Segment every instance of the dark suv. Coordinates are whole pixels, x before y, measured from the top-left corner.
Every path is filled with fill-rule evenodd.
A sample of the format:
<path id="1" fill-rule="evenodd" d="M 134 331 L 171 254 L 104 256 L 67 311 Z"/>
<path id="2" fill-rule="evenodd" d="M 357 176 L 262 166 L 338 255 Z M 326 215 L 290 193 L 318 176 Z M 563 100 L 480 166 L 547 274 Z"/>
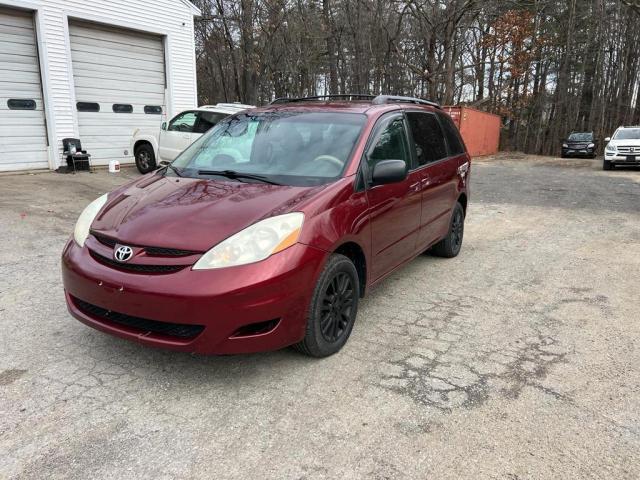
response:
<path id="1" fill-rule="evenodd" d="M 270 105 L 228 116 L 186 149 L 172 163 L 95 200 L 85 208 L 63 253 L 62 267 L 66 299 L 70 312 L 79 320 L 99 330 L 144 344 L 191 352 L 225 354 L 271 350 L 293 345 L 306 354 L 322 357 L 336 352 L 346 343 L 355 322 L 359 299 L 368 289 L 425 250 L 444 257 L 455 257 L 461 249 L 469 191 L 470 158 L 454 123 L 435 103 L 415 98 L 387 96 L 342 96 L 278 100 Z"/>
<path id="2" fill-rule="evenodd" d="M 574 132 L 569 135 L 567 139 L 563 141 L 561 155 L 562 158 L 573 157 L 580 157 L 595 158 L 597 153 L 597 143 L 593 132 Z"/>

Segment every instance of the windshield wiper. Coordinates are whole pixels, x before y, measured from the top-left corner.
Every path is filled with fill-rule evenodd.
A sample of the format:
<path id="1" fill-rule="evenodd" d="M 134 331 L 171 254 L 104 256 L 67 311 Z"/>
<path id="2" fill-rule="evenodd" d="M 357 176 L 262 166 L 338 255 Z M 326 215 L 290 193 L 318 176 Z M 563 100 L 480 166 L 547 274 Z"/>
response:
<path id="1" fill-rule="evenodd" d="M 180 177 L 184 177 L 183 176 L 177 168 L 178 167 L 174 167 L 171 163 L 168 163 L 164 166 L 168 169 L 171 169 L 174 173 Z"/>
<path id="2" fill-rule="evenodd" d="M 276 182 L 269 179 L 265 176 L 245 173 L 239 172 L 232 170 L 199 170 L 197 175 L 217 175 L 232 179 L 238 179 L 236 180 L 246 179 L 250 179 L 274 185 L 282 185 Z"/>

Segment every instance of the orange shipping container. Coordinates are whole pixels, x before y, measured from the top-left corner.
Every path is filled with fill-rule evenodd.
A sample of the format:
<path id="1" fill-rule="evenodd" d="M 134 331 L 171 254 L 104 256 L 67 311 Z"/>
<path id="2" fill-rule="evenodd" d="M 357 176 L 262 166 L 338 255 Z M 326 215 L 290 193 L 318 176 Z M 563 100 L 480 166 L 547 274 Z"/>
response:
<path id="1" fill-rule="evenodd" d="M 449 114 L 459 130 L 468 150 L 469 154 L 473 157 L 489 155 L 497 153 L 499 148 L 501 121 L 500 116 L 464 106 L 446 106 L 442 108 Z"/>

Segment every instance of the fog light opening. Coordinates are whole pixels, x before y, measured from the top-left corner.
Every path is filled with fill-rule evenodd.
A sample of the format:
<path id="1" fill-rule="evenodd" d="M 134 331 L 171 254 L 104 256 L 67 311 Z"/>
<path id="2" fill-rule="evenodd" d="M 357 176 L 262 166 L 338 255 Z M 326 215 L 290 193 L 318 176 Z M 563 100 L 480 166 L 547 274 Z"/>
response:
<path id="1" fill-rule="evenodd" d="M 229 338 L 238 338 L 262 335 L 269 333 L 275 329 L 281 320 L 279 319 L 272 320 L 254 323 L 246 325 L 241 327 L 232 334 Z"/>

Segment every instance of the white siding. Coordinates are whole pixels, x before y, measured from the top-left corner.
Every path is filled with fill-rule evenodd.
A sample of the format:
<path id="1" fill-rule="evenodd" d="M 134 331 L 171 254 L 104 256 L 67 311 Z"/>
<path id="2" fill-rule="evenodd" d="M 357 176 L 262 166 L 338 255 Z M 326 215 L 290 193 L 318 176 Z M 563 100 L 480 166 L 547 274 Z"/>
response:
<path id="1" fill-rule="evenodd" d="M 162 36 L 167 60 L 167 72 L 166 113 L 169 117 L 182 110 L 195 107 L 197 102 L 195 78 L 195 60 L 193 30 L 193 18 L 194 10 L 188 3 L 180 0 L 0 0 L 0 5 L 18 6 L 35 11 L 38 28 L 38 42 L 41 60 L 46 60 L 43 64 L 43 81 L 45 92 L 45 104 L 48 108 L 47 117 L 52 147 L 50 153 L 51 167 L 55 168 L 61 164 L 62 139 L 69 137 L 80 138 L 78 125 L 69 33 L 69 21 L 80 20 L 156 34 Z M 114 64 L 113 69 L 114 74 L 124 74 Z"/>

